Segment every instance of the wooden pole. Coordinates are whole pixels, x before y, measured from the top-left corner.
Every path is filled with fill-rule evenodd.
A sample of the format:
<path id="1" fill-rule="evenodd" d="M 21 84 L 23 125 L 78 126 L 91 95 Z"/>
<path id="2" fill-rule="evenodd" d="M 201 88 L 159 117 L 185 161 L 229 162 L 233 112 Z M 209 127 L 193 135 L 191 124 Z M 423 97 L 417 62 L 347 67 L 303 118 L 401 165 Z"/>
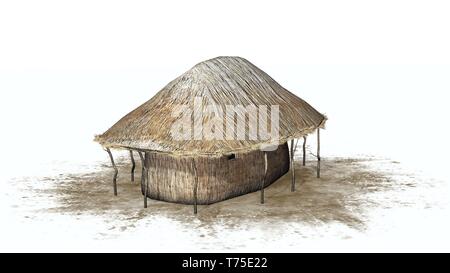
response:
<path id="1" fill-rule="evenodd" d="M 106 149 L 106 150 L 109 155 L 111 162 L 115 172 L 114 171 L 113 181 L 113 185 L 114 195 L 117 196 L 117 180 L 118 170 L 116 166 L 111 152 L 109 148 Z"/>
<path id="2" fill-rule="evenodd" d="M 148 191 L 149 183 L 149 153 L 147 152 L 145 152 L 145 157 L 144 161 L 145 165 L 144 170 L 145 168 L 145 181 L 144 198 L 144 207 L 147 208 Z"/>
<path id="3" fill-rule="evenodd" d="M 320 165 L 321 161 L 320 154 L 320 128 L 318 128 L 317 131 L 317 178 L 320 178 Z"/>
<path id="4" fill-rule="evenodd" d="M 193 192 L 194 200 L 194 214 L 197 214 L 197 196 L 198 178 L 197 168 L 196 165 L 194 157 L 192 160 L 193 162 L 193 166 L 195 179 Z"/>
<path id="5" fill-rule="evenodd" d="M 145 161 L 141 151 L 138 151 L 139 156 L 141 160 L 141 187 L 143 187 L 145 181 L 143 180 L 145 179 L 144 174 L 144 164 L 145 166 L 144 161 Z"/>
<path id="6" fill-rule="evenodd" d="M 305 166 L 306 160 L 306 136 L 303 136 L 303 159 L 302 163 L 304 167 Z"/>
<path id="7" fill-rule="evenodd" d="M 261 185 L 261 201 L 260 199 L 261 204 L 264 204 L 264 188 L 266 180 L 268 165 L 267 153 L 268 152 L 264 151 L 264 163 L 265 161 L 264 170 L 264 176 Z"/>
<path id="8" fill-rule="evenodd" d="M 138 152 L 140 157 L 142 166 L 141 179 L 141 187 L 144 186 L 144 208 L 147 208 L 147 189 L 148 185 L 146 181 L 147 181 L 148 177 L 146 177 L 148 174 L 146 164 L 147 153 L 145 153 L 145 157 L 140 151 Z"/>
<path id="9" fill-rule="evenodd" d="M 294 192 L 295 190 L 295 176 L 294 159 L 295 148 L 294 145 L 294 139 L 292 139 L 291 142 L 291 171 L 292 175 L 291 188 L 291 192 Z"/>
<path id="10" fill-rule="evenodd" d="M 134 151 L 130 150 L 130 156 L 132 165 L 131 170 L 131 181 L 134 182 L 134 176 L 135 166 L 135 162 L 133 154 L 133 152 Z"/>

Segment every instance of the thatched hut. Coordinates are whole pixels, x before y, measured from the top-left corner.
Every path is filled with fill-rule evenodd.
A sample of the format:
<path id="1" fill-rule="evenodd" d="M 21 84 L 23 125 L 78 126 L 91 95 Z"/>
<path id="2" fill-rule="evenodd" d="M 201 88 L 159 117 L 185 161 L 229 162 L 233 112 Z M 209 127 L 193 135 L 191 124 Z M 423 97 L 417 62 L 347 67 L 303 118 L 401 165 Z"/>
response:
<path id="1" fill-rule="evenodd" d="M 198 64 L 168 84 L 152 98 L 126 115 L 103 134 L 96 136 L 95 140 L 101 144 L 108 153 L 115 171 L 114 178 L 114 193 L 117 194 L 116 181 L 117 169 L 110 149 L 129 149 L 133 165 L 132 172 L 132 180 L 134 180 L 134 165 L 133 151 L 138 153 L 143 163 L 141 185 L 145 206 L 147 206 L 147 198 L 194 205 L 194 211 L 197 212 L 197 204 L 209 204 L 255 191 L 261 190 L 261 202 L 264 202 L 264 188 L 289 171 L 290 163 L 293 168 L 294 139 L 303 138 L 303 163 L 305 156 L 305 144 L 307 135 L 317 130 L 317 137 L 327 118 L 306 102 L 285 89 L 263 71 L 245 59 L 238 57 L 217 57 Z M 320 157 L 318 144 L 317 156 L 318 162 L 317 177 L 320 173 Z M 292 192 L 295 188 L 295 175 L 292 171 Z M 291 154 L 287 147 L 291 141 Z M 230 107 L 235 111 L 228 111 Z M 253 126 L 256 120 L 257 126 Z"/>

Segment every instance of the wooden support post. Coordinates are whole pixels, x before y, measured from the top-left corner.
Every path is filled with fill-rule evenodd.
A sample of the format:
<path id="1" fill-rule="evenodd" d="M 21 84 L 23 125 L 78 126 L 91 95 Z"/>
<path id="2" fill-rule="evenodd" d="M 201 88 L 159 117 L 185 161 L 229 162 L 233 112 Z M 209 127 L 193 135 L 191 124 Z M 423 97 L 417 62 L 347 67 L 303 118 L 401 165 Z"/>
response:
<path id="1" fill-rule="evenodd" d="M 306 136 L 303 136 L 303 159 L 302 163 L 304 167 L 305 166 L 306 160 Z"/>
<path id="2" fill-rule="evenodd" d="M 145 163 L 144 171 L 145 169 L 145 181 L 144 198 L 144 207 L 147 208 L 148 191 L 149 183 L 149 153 L 147 152 L 145 152 L 144 165 Z"/>
<path id="3" fill-rule="evenodd" d="M 318 128 L 317 131 L 317 178 L 320 178 L 320 165 L 321 161 L 320 154 L 320 128 Z"/>
<path id="4" fill-rule="evenodd" d="M 145 157 L 140 151 L 138 152 L 140 157 L 142 166 L 141 179 L 141 187 L 144 187 L 144 208 L 147 208 L 147 202 L 148 186 L 147 182 L 148 178 L 147 166 L 146 161 L 147 157 L 147 153 L 145 153 Z"/>
<path id="5" fill-rule="evenodd" d="M 138 151 L 139 156 L 141 160 L 141 189 L 143 186 L 145 181 L 143 180 L 145 179 L 144 174 L 144 164 L 145 166 L 144 161 L 145 161 L 141 151 Z"/>
<path id="6" fill-rule="evenodd" d="M 264 188 L 266 180 L 267 174 L 268 164 L 267 153 L 268 152 L 264 151 L 264 176 L 261 185 L 261 201 L 260 199 L 261 204 L 264 204 Z"/>
<path id="7" fill-rule="evenodd" d="M 198 184 L 198 176 L 197 169 L 194 157 L 192 160 L 193 161 L 194 177 L 195 175 L 194 179 L 195 179 L 193 192 L 194 202 L 194 214 L 197 214 L 197 194 L 198 188 L 197 190 Z"/>
<path id="8" fill-rule="evenodd" d="M 117 196 L 117 180 L 118 170 L 116 166 L 111 152 L 109 148 L 106 149 L 106 150 L 109 155 L 112 165 L 112 166 L 114 169 L 113 184 L 114 195 Z"/>
<path id="9" fill-rule="evenodd" d="M 295 149 L 294 144 L 294 139 L 292 139 L 291 142 L 291 171 L 292 175 L 291 188 L 291 192 L 294 192 L 295 190 L 295 175 L 294 158 Z"/>
<path id="10" fill-rule="evenodd" d="M 130 150 L 130 156 L 132 165 L 131 170 L 131 181 L 134 182 L 134 176 L 135 166 L 135 162 L 133 154 L 133 152 L 134 151 Z"/>

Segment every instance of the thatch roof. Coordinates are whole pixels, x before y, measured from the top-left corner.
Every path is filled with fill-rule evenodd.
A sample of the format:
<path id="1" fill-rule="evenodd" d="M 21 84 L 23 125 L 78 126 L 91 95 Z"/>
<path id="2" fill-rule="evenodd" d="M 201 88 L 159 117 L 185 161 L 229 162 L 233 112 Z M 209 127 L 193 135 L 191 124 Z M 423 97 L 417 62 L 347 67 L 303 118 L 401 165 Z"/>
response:
<path id="1" fill-rule="evenodd" d="M 201 97 L 205 104 L 214 104 L 221 108 L 227 105 L 266 105 L 270 109 L 270 105 L 279 105 L 279 138 L 281 143 L 293 138 L 299 138 L 324 125 L 326 117 L 317 111 L 306 102 L 284 88 L 263 71 L 245 59 L 238 57 L 217 57 L 198 64 L 168 84 L 152 98 L 122 118 L 108 130 L 101 135 L 96 136 L 95 140 L 105 147 L 145 150 L 170 153 L 177 155 L 220 155 L 257 149 L 262 145 L 267 144 L 271 140 L 197 140 L 175 140 L 171 133 L 172 126 L 179 117 L 173 117 L 173 110 L 180 105 L 186 105 L 193 107 L 193 97 Z M 207 122 L 215 116 L 204 114 L 201 123 Z M 194 114 L 191 119 L 194 123 Z"/>

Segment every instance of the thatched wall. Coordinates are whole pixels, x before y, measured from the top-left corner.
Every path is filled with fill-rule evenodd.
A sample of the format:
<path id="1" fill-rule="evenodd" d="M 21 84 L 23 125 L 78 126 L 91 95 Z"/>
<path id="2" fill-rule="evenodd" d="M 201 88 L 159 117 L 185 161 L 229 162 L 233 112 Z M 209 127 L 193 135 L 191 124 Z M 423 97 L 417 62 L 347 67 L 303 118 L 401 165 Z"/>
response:
<path id="1" fill-rule="evenodd" d="M 193 195 L 195 180 L 195 176 L 193 160 L 195 161 L 198 176 L 197 197 L 198 204 L 210 204 L 241 195 L 259 190 L 264 176 L 264 155 L 262 151 L 258 150 L 241 153 L 236 153 L 234 159 L 228 159 L 227 156 L 217 157 L 187 157 L 173 156 L 169 154 L 155 153 L 149 153 L 149 181 L 148 196 L 153 199 L 186 204 L 194 204 L 194 199 Z M 269 185 L 275 181 L 289 170 L 289 153 L 287 144 L 285 143 L 278 147 L 276 151 L 268 152 L 268 171 L 265 186 Z M 144 192 L 144 185 L 141 190 Z"/>

